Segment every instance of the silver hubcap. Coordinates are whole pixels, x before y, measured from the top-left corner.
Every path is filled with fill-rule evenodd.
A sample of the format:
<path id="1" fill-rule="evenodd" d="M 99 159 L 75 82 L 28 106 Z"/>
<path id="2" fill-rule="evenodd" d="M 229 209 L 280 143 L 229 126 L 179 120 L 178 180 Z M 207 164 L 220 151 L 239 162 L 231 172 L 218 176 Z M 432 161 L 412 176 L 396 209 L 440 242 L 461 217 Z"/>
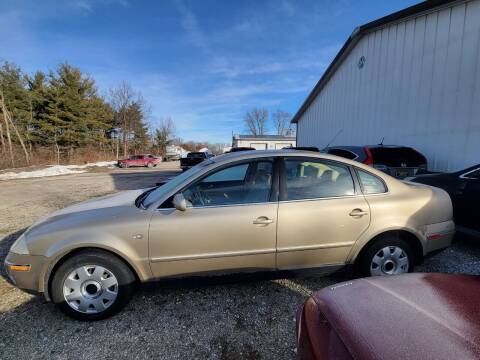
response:
<path id="1" fill-rule="evenodd" d="M 71 272 L 64 281 L 63 292 L 65 300 L 71 308 L 82 313 L 98 313 L 103 311 L 113 304 L 118 294 L 118 281 L 111 271 L 101 266 L 95 265 L 86 265 L 78 268 Z"/>
<path id="2" fill-rule="evenodd" d="M 391 275 L 396 274 L 407 273 L 409 269 L 409 262 L 407 253 L 401 248 L 396 246 L 389 246 L 383 248 L 376 253 L 372 260 L 370 268 L 370 272 L 372 276 L 376 276 Z"/>

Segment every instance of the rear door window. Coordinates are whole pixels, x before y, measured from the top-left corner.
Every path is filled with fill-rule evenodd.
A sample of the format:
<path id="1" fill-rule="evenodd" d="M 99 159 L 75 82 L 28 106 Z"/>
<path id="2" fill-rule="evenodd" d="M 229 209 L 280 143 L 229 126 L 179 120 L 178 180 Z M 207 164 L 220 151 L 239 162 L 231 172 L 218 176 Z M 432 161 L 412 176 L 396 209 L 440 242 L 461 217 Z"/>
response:
<path id="1" fill-rule="evenodd" d="M 312 199 L 333 197 L 348 196 L 355 194 L 354 184 L 348 166 L 326 161 L 321 159 L 287 159 L 285 161 L 285 174 L 286 200 L 291 200 Z"/>

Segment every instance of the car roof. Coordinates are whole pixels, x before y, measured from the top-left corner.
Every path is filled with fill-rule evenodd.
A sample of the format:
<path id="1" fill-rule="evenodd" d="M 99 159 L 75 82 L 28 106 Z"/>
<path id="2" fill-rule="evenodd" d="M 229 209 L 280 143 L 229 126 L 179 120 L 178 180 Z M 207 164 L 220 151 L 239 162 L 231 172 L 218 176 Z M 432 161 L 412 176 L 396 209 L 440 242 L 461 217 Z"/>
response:
<path id="1" fill-rule="evenodd" d="M 281 149 L 276 150 L 256 150 L 227 153 L 217 156 L 211 159 L 214 163 L 226 163 L 238 160 L 245 160 L 258 158 L 271 157 L 276 157 L 280 156 L 285 157 L 311 157 L 324 159 L 341 162 L 361 167 L 363 167 L 361 163 L 337 156 L 319 152 L 313 151 L 303 150 Z"/>
<path id="2" fill-rule="evenodd" d="M 383 145 L 377 144 L 375 145 L 359 145 L 351 146 L 349 145 L 345 146 L 341 145 L 335 146 L 330 146 L 327 148 L 326 149 L 362 149 L 366 147 L 371 148 L 410 148 L 409 146 L 397 145 Z"/>
<path id="3" fill-rule="evenodd" d="M 257 150 L 226 153 L 209 159 L 210 163 L 208 164 L 227 164 L 236 161 L 272 157 L 306 157 L 323 159 L 338 162 L 356 167 L 373 174 L 379 177 L 385 181 L 388 187 L 394 184 L 397 186 L 403 186 L 402 182 L 379 170 L 354 160 L 352 160 L 342 157 L 314 151 L 285 149 L 280 149 L 278 150 Z"/>

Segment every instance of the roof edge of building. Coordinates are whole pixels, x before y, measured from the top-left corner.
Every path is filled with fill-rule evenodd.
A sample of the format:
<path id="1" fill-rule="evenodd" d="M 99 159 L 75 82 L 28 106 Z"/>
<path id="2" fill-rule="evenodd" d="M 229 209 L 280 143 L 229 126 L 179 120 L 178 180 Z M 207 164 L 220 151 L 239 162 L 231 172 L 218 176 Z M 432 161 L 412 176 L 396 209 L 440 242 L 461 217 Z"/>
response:
<path id="1" fill-rule="evenodd" d="M 366 33 L 375 29 L 397 21 L 403 20 L 409 17 L 433 10 L 434 9 L 449 5 L 456 2 L 461 3 L 466 0 L 428 0 L 398 11 L 355 28 L 334 58 L 310 93 L 292 119 L 290 123 L 298 123 L 301 117 L 333 75 L 344 59 L 363 36 Z"/>

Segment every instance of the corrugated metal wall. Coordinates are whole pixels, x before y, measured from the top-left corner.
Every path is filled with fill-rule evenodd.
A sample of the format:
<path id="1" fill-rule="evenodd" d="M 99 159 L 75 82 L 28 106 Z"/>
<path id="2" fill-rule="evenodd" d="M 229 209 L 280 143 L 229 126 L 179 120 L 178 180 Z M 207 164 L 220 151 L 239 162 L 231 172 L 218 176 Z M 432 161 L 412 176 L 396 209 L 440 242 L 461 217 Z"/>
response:
<path id="1" fill-rule="evenodd" d="M 316 146 L 322 148 L 340 131 L 332 145 L 351 145 L 378 144 L 384 136 L 386 144 L 396 144 L 414 146 L 428 157 L 430 170 L 443 171 L 458 170 L 480 162 L 480 0 L 461 3 L 381 28 L 364 35 L 343 62 L 298 122 L 298 146 Z M 365 59 L 364 67 L 360 68 L 357 63 L 363 55 Z"/>

